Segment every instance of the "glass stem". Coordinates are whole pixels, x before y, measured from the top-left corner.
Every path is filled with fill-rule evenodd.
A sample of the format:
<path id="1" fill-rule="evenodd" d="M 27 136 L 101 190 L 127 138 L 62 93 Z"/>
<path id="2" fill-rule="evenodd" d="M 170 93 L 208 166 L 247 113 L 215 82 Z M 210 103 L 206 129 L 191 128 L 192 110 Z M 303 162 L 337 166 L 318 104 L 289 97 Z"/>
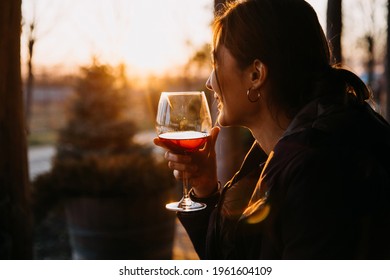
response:
<path id="1" fill-rule="evenodd" d="M 189 183 L 189 179 L 186 172 L 183 172 L 183 197 L 180 203 L 180 206 L 186 208 L 184 207 L 189 207 L 192 203 L 192 202 L 189 195 L 190 188 Z"/>

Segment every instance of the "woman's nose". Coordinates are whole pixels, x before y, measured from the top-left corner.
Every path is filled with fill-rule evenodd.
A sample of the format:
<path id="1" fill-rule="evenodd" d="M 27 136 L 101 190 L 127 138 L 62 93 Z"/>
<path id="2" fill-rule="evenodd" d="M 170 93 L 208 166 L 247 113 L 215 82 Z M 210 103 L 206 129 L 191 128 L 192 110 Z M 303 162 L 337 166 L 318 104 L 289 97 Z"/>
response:
<path id="1" fill-rule="evenodd" d="M 212 72 L 211 74 L 207 80 L 205 85 L 207 89 L 211 90 L 212 92 L 213 89 L 211 83 Z"/>

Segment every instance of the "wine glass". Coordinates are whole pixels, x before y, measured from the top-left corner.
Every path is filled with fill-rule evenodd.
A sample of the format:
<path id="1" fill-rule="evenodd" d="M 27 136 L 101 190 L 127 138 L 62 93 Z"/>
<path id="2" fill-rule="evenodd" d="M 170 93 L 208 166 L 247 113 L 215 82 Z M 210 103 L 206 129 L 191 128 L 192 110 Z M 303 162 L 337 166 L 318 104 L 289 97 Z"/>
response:
<path id="1" fill-rule="evenodd" d="M 167 148 L 177 153 L 184 154 L 189 154 L 198 150 L 204 146 L 209 136 L 212 125 L 209 107 L 204 92 L 198 91 L 191 91 L 189 92 L 162 92 L 159 101 L 156 122 L 156 127 L 159 139 Z M 167 204 L 166 208 L 173 211 L 188 212 L 205 209 L 206 204 L 192 201 L 189 194 L 190 188 L 188 177 L 184 171 L 183 176 L 183 195 L 180 201 Z"/>

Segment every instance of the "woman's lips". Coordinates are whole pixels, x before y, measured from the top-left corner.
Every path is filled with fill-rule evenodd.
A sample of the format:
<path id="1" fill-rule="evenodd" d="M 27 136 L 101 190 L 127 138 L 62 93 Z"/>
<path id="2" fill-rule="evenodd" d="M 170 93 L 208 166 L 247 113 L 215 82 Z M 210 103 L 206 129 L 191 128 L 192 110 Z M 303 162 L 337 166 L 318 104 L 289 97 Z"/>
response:
<path id="1" fill-rule="evenodd" d="M 222 104 L 221 99 L 220 99 L 218 94 L 214 92 L 214 97 L 217 102 L 217 108 L 220 110 L 222 106 Z"/>

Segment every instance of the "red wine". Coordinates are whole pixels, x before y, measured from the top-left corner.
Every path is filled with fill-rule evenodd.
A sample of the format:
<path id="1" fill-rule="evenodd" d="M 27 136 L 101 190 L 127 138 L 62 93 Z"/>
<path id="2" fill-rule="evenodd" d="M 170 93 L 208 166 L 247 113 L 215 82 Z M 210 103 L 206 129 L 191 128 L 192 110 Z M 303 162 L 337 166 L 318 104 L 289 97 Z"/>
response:
<path id="1" fill-rule="evenodd" d="M 203 147 L 206 142 L 209 135 L 208 133 L 204 133 L 195 131 L 180 131 L 178 132 L 173 132 L 163 133 L 159 135 L 160 140 L 162 141 L 164 145 L 173 151 L 180 153 L 189 152 L 193 152 Z"/>

